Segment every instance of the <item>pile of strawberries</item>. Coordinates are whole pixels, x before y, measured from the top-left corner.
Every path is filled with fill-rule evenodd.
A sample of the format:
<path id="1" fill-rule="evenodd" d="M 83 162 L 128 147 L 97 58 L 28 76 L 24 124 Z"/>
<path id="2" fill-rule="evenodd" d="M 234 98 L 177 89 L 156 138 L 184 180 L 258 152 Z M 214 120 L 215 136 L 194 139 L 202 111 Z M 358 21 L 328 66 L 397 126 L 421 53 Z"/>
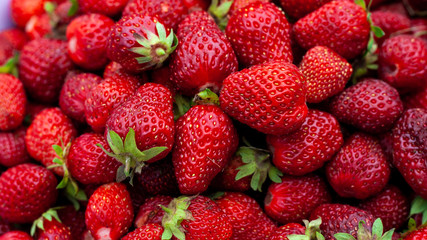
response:
<path id="1" fill-rule="evenodd" d="M 427 17 L 427 2 L 423 0 L 388 1 L 384 0 L 233 0 L 11 0 L 11 14 L 17 28 L 0 31 L 0 240 L 54 239 L 143 240 L 177 239 L 182 240 L 356 240 L 427 240 Z"/>

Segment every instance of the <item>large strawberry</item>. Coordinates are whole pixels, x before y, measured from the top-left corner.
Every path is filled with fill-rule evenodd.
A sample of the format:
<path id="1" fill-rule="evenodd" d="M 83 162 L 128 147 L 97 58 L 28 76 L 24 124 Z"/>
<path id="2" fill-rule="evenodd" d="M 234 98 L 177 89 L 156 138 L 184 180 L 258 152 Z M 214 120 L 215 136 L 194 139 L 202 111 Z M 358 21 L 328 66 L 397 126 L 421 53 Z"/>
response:
<path id="1" fill-rule="evenodd" d="M 43 213 L 56 201 L 57 193 L 56 187 L 57 181 L 53 173 L 45 168 L 32 164 L 22 164 L 14 167 L 10 168 L 0 176 L 0 203 L 0 216 L 1 218 L 13 223 L 29 223 L 35 220 Z"/>
<path id="2" fill-rule="evenodd" d="M 290 42 L 290 25 L 287 20 L 285 15 L 278 7 L 271 3 L 256 2 L 238 10 L 231 16 L 226 29 L 227 36 L 238 58 L 240 64 L 247 66 L 255 65 L 275 60 L 279 61 L 292 62 L 293 59 Z"/>
<path id="3" fill-rule="evenodd" d="M 354 58 L 363 52 L 366 48 L 368 43 L 370 31 L 370 25 L 368 21 L 367 14 L 365 10 L 351 1 L 334 1 L 324 5 L 315 11 L 297 21 L 294 26 L 294 30 L 296 39 L 301 46 L 306 49 L 321 45 L 326 46 L 345 58 L 350 59 Z"/>
<path id="4" fill-rule="evenodd" d="M 277 61 L 257 65 L 229 75 L 224 81 L 220 96 L 220 100 L 221 108 L 228 114 L 239 121 L 261 132 L 268 134 L 281 135 L 289 133 L 298 129 L 302 124 L 307 114 L 308 109 L 305 102 L 306 96 L 305 78 L 293 64 Z"/>
<path id="5" fill-rule="evenodd" d="M 112 1 L 108 0 L 77 0 L 78 4 L 79 10 L 85 13 L 97 13 L 112 17 L 119 15 L 127 4 L 128 0 L 116 0 Z"/>
<path id="6" fill-rule="evenodd" d="M 27 100 L 24 88 L 21 82 L 15 77 L 11 75 L 7 74 L 0 74 L 0 131 L 7 131 L 12 130 L 20 126 L 24 118 L 25 111 L 25 107 L 27 103 Z"/>
<path id="7" fill-rule="evenodd" d="M 162 238 L 163 231 L 164 231 L 162 226 L 158 224 L 146 224 L 148 225 L 144 225 L 129 233 L 121 239 L 124 240 L 138 240 L 142 239 L 147 240 L 161 240 Z"/>
<path id="8" fill-rule="evenodd" d="M 3 154 L 0 154 L 0 165 L 7 166 L 5 167 L 10 167 L 30 161 L 25 145 L 25 141 L 26 129 L 22 127 L 13 132 L 0 132 L 0 152 Z"/>

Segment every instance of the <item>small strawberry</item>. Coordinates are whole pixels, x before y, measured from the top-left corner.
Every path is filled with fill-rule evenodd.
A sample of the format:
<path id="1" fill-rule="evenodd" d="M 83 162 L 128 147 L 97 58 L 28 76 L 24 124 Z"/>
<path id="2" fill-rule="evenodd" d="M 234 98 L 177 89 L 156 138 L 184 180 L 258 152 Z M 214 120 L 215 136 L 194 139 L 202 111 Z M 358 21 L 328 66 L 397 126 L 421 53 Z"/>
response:
<path id="1" fill-rule="evenodd" d="M 133 210 L 130 196 L 124 184 L 118 183 L 109 183 L 101 186 L 93 193 L 89 200 L 85 215 L 86 225 L 92 234 L 95 240 L 118 240 L 124 235 L 132 224 L 133 216 Z"/>
<path id="2" fill-rule="evenodd" d="M 160 224 L 162 223 L 162 219 L 165 213 L 162 208 L 162 206 L 168 206 L 169 204 L 173 199 L 172 197 L 163 195 L 157 195 L 157 196 L 146 199 L 145 203 L 141 205 L 138 212 L 137 216 L 136 216 L 134 224 L 136 228 L 139 228 L 144 225 L 149 224 Z"/>
<path id="3" fill-rule="evenodd" d="M 154 163 L 150 164 L 143 168 L 141 172 L 137 177 L 143 191 L 147 194 L 151 196 L 155 196 L 159 194 L 166 194 L 171 195 L 179 192 L 177 183 L 174 171 L 173 165 L 170 159 L 161 160 Z"/>
<path id="4" fill-rule="evenodd" d="M 79 10 L 83 12 L 84 13 L 95 13 L 102 14 L 107 16 L 112 17 L 119 15 L 127 4 L 128 0 L 116 0 L 112 1 L 108 0 L 78 0 L 78 4 Z"/>
<path id="5" fill-rule="evenodd" d="M 330 103 L 330 111 L 339 121 L 350 124 L 364 131 L 372 133 L 377 133 L 384 132 L 390 129 L 403 111 L 403 104 L 396 89 L 381 80 L 371 79 L 366 79 L 346 89 L 341 93 L 332 99 Z"/>
<path id="6" fill-rule="evenodd" d="M 341 56 L 347 59 L 352 59 L 362 53 L 366 48 L 368 43 L 370 32 L 370 25 L 368 21 L 367 14 L 365 10 L 351 1 L 333 1 L 325 4 L 317 10 L 298 20 L 294 26 L 294 30 L 296 39 L 301 46 L 306 49 L 321 45 L 325 46 L 330 48 Z"/>
<path id="7" fill-rule="evenodd" d="M 172 30 L 166 27 L 162 21 L 155 17 L 147 15 L 134 15 L 122 17 L 111 29 L 108 43 L 107 54 L 110 59 L 121 64 L 124 69 L 130 72 L 136 73 L 155 68 L 160 67 L 162 64 L 175 49 L 178 43 L 177 39 Z"/>
<path id="8" fill-rule="evenodd" d="M 427 87 L 419 91 L 408 94 L 404 97 L 403 96 L 403 101 L 406 109 L 413 108 L 420 108 L 427 109 Z"/>
<path id="9" fill-rule="evenodd" d="M 404 15 L 401 14 L 388 11 L 384 11 L 378 10 L 380 11 L 373 11 L 371 15 L 371 18 L 374 25 L 379 27 L 383 30 L 385 34 L 382 38 L 376 39 L 376 42 L 377 40 L 379 46 L 394 33 L 400 31 L 405 30 L 411 27 L 411 23 L 409 18 Z"/>
<path id="10" fill-rule="evenodd" d="M 282 226 L 276 229 L 272 234 L 269 239 L 270 240 L 289 240 L 287 237 L 292 234 L 301 235 L 305 233 L 305 227 L 297 223 L 289 223 L 287 224 Z"/>
<path id="11" fill-rule="evenodd" d="M 280 0 L 280 3 L 283 9 L 286 13 L 286 14 L 295 19 L 299 19 L 316 10 L 325 4 L 331 1 L 332 0 L 313 0 L 301 2 L 297 0 Z"/>
<path id="12" fill-rule="evenodd" d="M 25 107 L 27 103 L 27 99 L 23 85 L 17 78 L 11 75 L 7 74 L 0 74 L 0 131 L 7 131 L 15 129 L 20 126 L 24 118 L 25 111 Z"/>
<path id="13" fill-rule="evenodd" d="M 224 81 L 220 96 L 220 101 L 221 107 L 227 114 L 250 127 L 267 134 L 282 135 L 295 131 L 301 126 L 307 114 L 308 110 L 305 101 L 306 90 L 305 87 L 305 78 L 298 70 L 296 66 L 285 62 L 275 61 L 258 65 L 229 75 Z"/>
<path id="14" fill-rule="evenodd" d="M 22 164 L 11 168 L 4 172 L 0 177 L 0 192 L 2 193 L 0 196 L 0 217 L 12 223 L 28 223 L 33 221 L 39 217 L 44 212 L 56 201 L 57 193 L 56 187 L 57 181 L 53 173 L 45 168 L 32 164 Z"/>
<path id="15" fill-rule="evenodd" d="M 26 129 L 22 127 L 12 132 L 0 132 L 0 164 L 7 167 L 11 167 L 20 164 L 25 163 L 30 161 L 25 145 L 25 141 Z"/>
<path id="16" fill-rule="evenodd" d="M 227 192 L 216 200 L 218 205 L 224 213 L 232 226 L 233 232 L 230 240 L 263 240 L 268 238 L 276 228 L 275 224 L 262 210 L 258 203 L 252 198 L 242 193 Z"/>
<path id="17" fill-rule="evenodd" d="M 127 235 L 122 238 L 122 240 L 138 240 L 142 239 L 147 240 L 162 240 L 163 228 L 161 225 L 157 224 L 146 224 L 148 225 L 144 225 L 139 228 L 138 228 L 132 232 L 128 233 Z"/>
<path id="18" fill-rule="evenodd" d="M 389 180 L 390 172 L 389 164 L 378 140 L 371 136 L 361 133 L 356 133 L 346 140 L 345 144 L 329 163 L 326 167 L 326 173 L 329 182 L 336 192 L 342 197 L 353 197 L 359 199 L 364 199 L 377 194 L 383 189 Z"/>
<path id="19" fill-rule="evenodd" d="M 33 239 L 28 233 L 21 231 L 20 231 L 14 230 L 16 231 L 11 231 L 4 234 L 0 236 L 0 240 L 33 240 Z"/>

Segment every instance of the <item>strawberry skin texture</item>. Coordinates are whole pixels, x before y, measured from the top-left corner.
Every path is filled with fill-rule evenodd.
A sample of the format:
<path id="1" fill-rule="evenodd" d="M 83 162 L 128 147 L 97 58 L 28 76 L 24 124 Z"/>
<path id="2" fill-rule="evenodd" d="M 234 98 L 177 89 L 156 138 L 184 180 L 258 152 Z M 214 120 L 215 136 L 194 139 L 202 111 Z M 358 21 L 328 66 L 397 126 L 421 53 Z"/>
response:
<path id="1" fill-rule="evenodd" d="M 312 213 L 310 217 L 310 221 L 315 220 L 321 217 L 322 223 L 320 226 L 322 233 L 326 240 L 334 240 L 336 239 L 332 236 L 337 233 L 348 233 L 355 237 L 357 232 L 359 222 L 363 220 L 366 224 L 365 225 L 369 232 L 374 221 L 374 217 L 369 213 L 365 211 L 355 207 L 343 204 L 323 204 L 316 208 Z"/>
<path id="2" fill-rule="evenodd" d="M 58 210 L 58 215 L 64 225 L 65 225 L 70 229 L 71 233 L 71 239 L 84 239 L 83 235 L 86 229 L 85 220 L 85 214 L 83 210 L 77 211 L 72 205 L 68 205 L 68 206 Z"/>
<path id="3" fill-rule="evenodd" d="M 169 204 L 173 199 L 172 197 L 163 195 L 159 195 L 146 199 L 146 201 L 141 206 L 135 219 L 135 223 L 134 224 L 136 228 L 139 228 L 147 224 L 162 224 L 162 219 L 165 213 L 161 207 L 162 206 L 168 206 Z"/>
<path id="4" fill-rule="evenodd" d="M 284 11 L 291 17 L 295 19 L 299 19 L 314 11 L 319 8 L 326 3 L 330 2 L 332 0 L 311 0 L 302 2 L 297 0 L 280 0 L 280 3 Z"/>
<path id="5" fill-rule="evenodd" d="M 226 34 L 236 54 L 240 64 L 247 66 L 255 65 L 271 61 L 278 61 L 293 62 L 293 57 L 290 42 L 290 26 L 283 11 L 272 3 L 255 2 L 237 10 L 230 18 L 226 28 Z"/>
<path id="6" fill-rule="evenodd" d="M 258 203 L 252 198 L 242 193 L 232 192 L 227 192 L 222 196 L 216 200 L 217 204 L 226 215 L 232 226 L 233 232 L 230 240 L 261 240 L 268 239 L 268 237 L 276 228 L 275 224 L 262 210 Z"/>
<path id="7" fill-rule="evenodd" d="M 427 109 L 427 87 L 422 90 L 414 93 L 414 92 L 407 95 L 403 98 L 404 106 L 405 104 L 405 109 L 414 108 L 420 108 Z"/>
<path id="8" fill-rule="evenodd" d="M 25 111 L 25 107 L 27 103 L 27 99 L 23 85 L 17 78 L 11 75 L 7 74 L 0 74 L 0 131 L 7 131 L 15 129 L 20 126 L 24 118 Z"/>
<path id="9" fill-rule="evenodd" d="M 52 172 L 40 166 L 32 164 L 22 164 L 11 168 L 4 172 L 0 177 L 0 190 L 2 194 L 0 196 L 0 217 L 12 223 L 30 223 L 39 217 L 43 213 L 56 201 L 57 195 L 56 184 L 57 186 L 57 180 Z"/>
<path id="10" fill-rule="evenodd" d="M 224 81 L 219 97 L 221 108 L 230 116 L 254 129 L 266 134 L 283 135 L 296 130 L 301 126 L 307 114 L 308 110 L 305 102 L 306 98 L 305 78 L 294 65 L 284 62 L 274 61 L 268 63 L 257 65 L 229 75 Z"/>
<path id="11" fill-rule="evenodd" d="M 250 187 L 251 177 L 249 176 L 242 178 L 238 180 L 235 180 L 237 175 L 240 170 L 236 169 L 244 165 L 245 165 L 240 156 L 234 156 L 227 164 L 224 169 L 224 170 L 219 173 L 213 180 L 211 185 L 216 189 L 223 191 L 232 191 L 243 192 L 248 191 Z"/>
<path id="12" fill-rule="evenodd" d="M 353 72 L 352 66 L 343 58 L 329 48 L 322 46 L 317 46 L 307 51 L 299 66 L 300 71 L 306 76 L 307 86 L 307 102 L 312 103 L 318 103 L 341 92 L 350 78 Z"/>
<path id="13" fill-rule="evenodd" d="M 133 216 L 134 216 L 131 198 L 124 184 L 118 183 L 110 183 L 101 186 L 93 193 L 89 200 L 85 215 L 85 221 L 87 226 L 95 240 L 117 240 L 124 235 L 132 224 Z"/>
<path id="14" fill-rule="evenodd" d="M 38 229 L 38 234 L 37 240 L 48 240 L 52 239 L 59 240 L 71 240 L 71 232 L 69 228 L 63 224 L 59 222 L 54 218 L 53 217 L 51 221 L 45 219 L 43 223 L 44 230 Z"/>
<path id="15" fill-rule="evenodd" d="M 28 233 L 20 231 L 12 231 L 5 233 L 6 234 L 0 236 L 0 240 L 33 240 L 33 239 Z"/>
<path id="16" fill-rule="evenodd" d="M 141 189 L 147 194 L 151 196 L 155 196 L 161 194 L 165 194 L 172 195 L 179 192 L 177 183 L 172 163 L 170 159 L 171 158 L 167 158 L 148 165 L 143 168 L 140 174 L 138 174 L 138 180 L 140 184 Z"/>
<path id="17" fill-rule="evenodd" d="M 73 64 L 67 53 L 67 46 L 66 42 L 58 40 L 40 39 L 36 39 L 24 46 L 21 52 L 19 66 L 19 76 L 25 88 L 32 98 L 43 103 L 55 103 L 58 99 L 60 91 L 66 75 L 72 68 Z"/>
<path id="18" fill-rule="evenodd" d="M 116 0 L 112 1 L 108 0 L 78 0 L 78 2 L 79 10 L 83 12 L 84 13 L 97 13 L 112 17 L 119 15 L 125 7 L 128 1 L 129 0 Z"/>
<path id="19" fill-rule="evenodd" d="M 427 239 L 427 227 L 425 227 L 420 229 L 419 229 L 411 233 L 404 238 L 402 239 L 405 240 L 420 240 Z"/>
<path id="20" fill-rule="evenodd" d="M 13 58 L 14 50 L 15 50 L 12 43 L 7 39 L 3 36 L 0 36 L 0 65 L 2 65 L 6 63 L 12 56 Z"/>
<path id="21" fill-rule="evenodd" d="M 416 193 L 425 199 L 427 199 L 427 189 L 426 185 L 427 177 L 427 168 L 425 164 L 425 159 L 427 159 L 427 110 L 418 108 L 406 110 L 396 124 L 393 130 L 393 163 L 408 183 Z"/>
<path id="22" fill-rule="evenodd" d="M 322 204 L 331 202 L 331 197 L 327 189 L 326 183 L 319 176 L 313 175 L 308 175 L 299 177 L 289 176 L 282 177 L 282 183 L 274 183 L 270 185 L 264 202 L 265 211 L 268 216 L 282 224 L 285 224 L 295 222 L 300 222 L 309 217 L 311 212 L 317 207 Z"/>
<path id="23" fill-rule="evenodd" d="M 427 45 L 422 39 L 408 35 L 400 35 L 388 39 L 384 42 L 379 50 L 379 60 L 378 58 L 379 68 L 378 70 L 380 78 L 396 88 L 401 92 L 407 92 L 423 88 L 427 86 L 425 79 L 427 79 L 427 70 L 425 66 L 427 63 Z"/>
<path id="24" fill-rule="evenodd" d="M 29 155 L 36 160 L 40 162 L 47 167 L 54 164 L 53 159 L 57 156 L 52 146 L 57 145 L 64 147 L 74 138 L 77 136 L 77 131 L 68 117 L 58 108 L 49 108 L 44 110 L 36 116 L 27 131 L 25 138 L 25 142 Z M 64 171 L 62 167 L 57 167 L 52 170 L 59 175 L 63 175 Z"/>
<path id="25" fill-rule="evenodd" d="M 210 105 L 197 105 L 192 108 L 176 122 L 176 126 L 175 145 L 172 154 L 172 159 L 179 188 L 181 193 L 187 195 L 198 194 L 205 191 L 214 177 L 223 169 L 236 151 L 238 144 L 238 136 L 231 120 L 218 106 Z"/>
<path id="26" fill-rule="evenodd" d="M 21 50 L 23 47 L 29 40 L 24 31 L 18 28 L 12 28 L 10 29 L 4 30 L 0 32 L 0 36 L 3 37 L 4 37 L 12 44 L 14 49 Z"/>
<path id="27" fill-rule="evenodd" d="M 202 28 L 205 27 L 211 27 L 216 28 L 216 24 L 214 19 L 213 18 L 208 12 L 204 11 L 194 11 L 186 16 L 178 25 L 177 38 L 181 41 L 189 34 L 196 29 Z"/>
<path id="28" fill-rule="evenodd" d="M 325 46 L 330 48 L 341 56 L 347 59 L 352 59 L 359 55 L 366 49 L 369 37 L 370 27 L 365 10 L 361 7 L 350 1 L 334 1 L 324 5 L 315 11 L 297 21 L 294 28 L 296 39 L 303 48 L 308 49 L 317 46 Z"/>
<path id="29" fill-rule="evenodd" d="M 290 223 L 285 225 L 284 225 L 276 229 L 270 237 L 269 240 L 290 240 L 286 237 L 293 234 L 304 235 L 305 233 L 305 227 L 297 223 Z"/>
<path id="30" fill-rule="evenodd" d="M 12 132 L 0 132 L 0 152 L 3 154 L 0 154 L 0 164 L 7 167 L 10 167 L 30 161 L 30 159 L 26 150 L 25 143 L 26 128 L 22 127 Z"/>
<path id="31" fill-rule="evenodd" d="M 390 175 L 390 166 L 378 140 L 373 137 L 363 133 L 356 133 L 346 140 L 345 144 L 329 163 L 326 167 L 326 174 L 329 182 L 335 191 L 342 197 L 351 197 L 359 199 L 364 199 L 377 194 L 386 186 Z"/>
<path id="32" fill-rule="evenodd" d="M 138 240 L 142 239 L 147 240 L 162 240 L 163 228 L 161 225 L 157 224 L 146 224 L 148 225 L 144 225 L 139 228 L 138 228 L 132 232 L 128 233 L 125 237 L 122 238 L 122 240 Z"/>
<path id="33" fill-rule="evenodd" d="M 384 132 L 390 129 L 401 114 L 403 110 L 403 105 L 397 90 L 385 82 L 380 80 L 372 79 L 366 79 L 346 89 L 341 93 L 332 99 L 330 103 L 330 112 L 341 122 L 350 124 L 366 132 L 373 133 L 379 133 Z"/>
<path id="34" fill-rule="evenodd" d="M 308 114 L 299 130 L 289 134 L 280 136 L 274 135 L 267 135 L 267 142 L 273 155 L 273 164 L 281 171 L 287 174 L 301 176 L 314 171 L 322 167 L 324 163 L 330 160 L 333 156 L 341 147 L 343 143 L 343 138 L 339 123 L 331 114 L 317 110 L 309 110 Z"/>
<path id="35" fill-rule="evenodd" d="M 388 11 L 373 11 L 371 15 L 371 18 L 374 25 L 379 27 L 383 30 L 385 34 L 384 36 L 380 38 L 376 38 L 376 42 L 377 41 L 379 46 L 387 39 L 389 38 L 391 34 L 401 30 L 405 30 L 411 27 L 411 22 L 409 18 L 404 15 L 401 14 Z"/>

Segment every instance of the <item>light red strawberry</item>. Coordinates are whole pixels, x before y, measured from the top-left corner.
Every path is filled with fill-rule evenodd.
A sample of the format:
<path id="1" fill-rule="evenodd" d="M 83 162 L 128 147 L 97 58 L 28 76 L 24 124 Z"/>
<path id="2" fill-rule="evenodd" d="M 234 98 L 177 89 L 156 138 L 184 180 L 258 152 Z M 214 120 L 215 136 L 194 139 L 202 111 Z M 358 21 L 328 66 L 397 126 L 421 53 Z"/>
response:
<path id="1" fill-rule="evenodd" d="M 0 36 L 4 37 L 12 44 L 14 49 L 21 50 L 23 47 L 29 40 L 25 33 L 25 32 L 18 28 L 12 28 L 0 32 Z"/>
<path id="2" fill-rule="evenodd" d="M 30 159 L 25 146 L 25 142 L 26 128 L 22 127 L 12 132 L 0 132 L 0 152 L 3 154 L 0 154 L 0 164 L 7 167 L 11 167 L 20 164 L 25 163 L 30 161 Z"/>
<path id="3" fill-rule="evenodd" d="M 45 12 L 44 8 L 44 4 L 49 1 L 47 0 L 12 0 L 10 3 L 11 12 L 11 16 L 13 20 L 17 25 L 18 27 L 23 28 L 24 28 L 26 24 L 32 16 L 36 15 L 40 15 L 44 13 Z M 55 0 L 54 0 L 53 2 L 59 2 Z"/>
<path id="4" fill-rule="evenodd" d="M 11 231 L 4 234 L 0 236 L 0 240 L 12 240 L 10 239 L 17 240 L 33 240 L 33 238 L 27 233 L 22 231 L 14 230 L 16 231 Z"/>
<path id="5" fill-rule="evenodd" d="M 14 54 L 14 50 L 15 50 L 13 45 L 6 37 L 2 36 L 0 36 L 0 66 L 2 66 L 7 63 L 10 58 L 12 58 Z"/>
<path id="6" fill-rule="evenodd" d="M 38 229 L 37 234 L 37 240 L 48 240 L 52 239 L 59 240 L 71 240 L 71 232 L 69 228 L 54 218 L 53 217 L 50 221 L 46 219 L 43 220 L 43 228 L 45 229 Z"/>
<path id="7" fill-rule="evenodd" d="M 232 3 L 228 12 L 227 15 L 231 16 L 235 13 L 240 9 L 245 7 L 255 2 L 259 2 L 266 3 L 271 2 L 271 0 L 233 0 Z M 227 0 L 223 0 L 225 1 L 219 1 L 222 2 L 230 2 Z"/>
<path id="8" fill-rule="evenodd" d="M 132 232 L 128 233 L 125 237 L 122 238 L 122 240 L 138 240 L 142 239 L 147 240 L 162 240 L 163 228 L 161 225 L 157 224 L 146 224 L 148 225 L 144 225 L 139 228 L 138 228 Z"/>
<path id="9" fill-rule="evenodd" d="M 119 15 L 122 11 L 126 5 L 128 1 L 126 0 L 117 0 L 113 1 L 105 0 L 78 0 L 78 4 L 79 10 L 83 12 L 84 13 L 95 13 L 102 14 L 107 16 L 112 17 Z"/>
<path id="10" fill-rule="evenodd" d="M 137 215 L 134 222 L 135 227 L 138 228 L 142 227 L 143 225 L 150 224 L 160 224 L 162 223 L 162 219 L 165 213 L 165 211 L 163 211 L 162 206 L 168 206 L 169 204 L 173 199 L 172 197 L 164 195 L 159 195 L 146 199 L 146 201 L 141 206 L 138 211 Z"/>
<path id="11" fill-rule="evenodd" d="M 48 36 L 52 36 L 53 34 L 54 29 L 53 22 L 51 22 L 51 17 L 46 13 L 39 15 L 35 15 L 31 17 L 25 26 L 25 32 L 26 34 L 31 40 L 43 38 L 48 38 Z"/>
<path id="12" fill-rule="evenodd" d="M 27 105 L 27 99 L 25 91 L 23 85 L 20 80 L 12 75 L 6 74 L 0 74 L 0 131 L 8 131 L 13 130 L 20 126 L 24 118 L 26 103 Z"/>

